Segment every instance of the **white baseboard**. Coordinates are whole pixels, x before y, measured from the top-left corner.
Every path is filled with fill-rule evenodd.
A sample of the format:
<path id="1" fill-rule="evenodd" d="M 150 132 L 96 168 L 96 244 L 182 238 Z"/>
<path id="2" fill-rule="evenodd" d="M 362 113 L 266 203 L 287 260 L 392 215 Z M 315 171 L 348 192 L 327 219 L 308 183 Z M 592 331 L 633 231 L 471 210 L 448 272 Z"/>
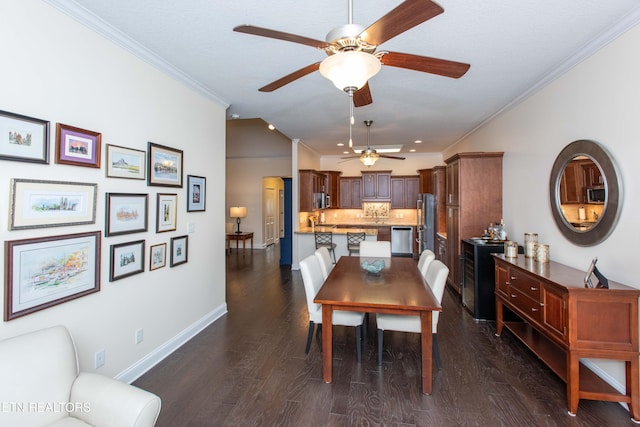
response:
<path id="1" fill-rule="evenodd" d="M 138 361 L 114 377 L 130 385 L 133 382 L 175 351 L 208 326 L 227 313 L 227 305 L 224 303 L 194 323 Z"/>

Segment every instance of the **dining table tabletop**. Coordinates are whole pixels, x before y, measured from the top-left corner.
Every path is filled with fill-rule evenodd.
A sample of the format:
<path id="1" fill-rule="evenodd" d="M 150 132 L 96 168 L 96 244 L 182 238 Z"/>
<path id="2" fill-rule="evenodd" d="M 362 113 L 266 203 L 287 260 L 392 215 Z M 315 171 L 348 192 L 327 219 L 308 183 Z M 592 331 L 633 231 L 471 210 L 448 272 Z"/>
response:
<path id="1" fill-rule="evenodd" d="M 374 258 L 363 258 L 356 256 L 343 256 L 342 255 L 316 295 L 314 302 L 322 305 L 322 324 L 331 325 L 333 310 L 340 310 L 421 316 L 421 352 L 422 392 L 430 395 L 432 391 L 432 311 L 442 311 L 441 306 L 431 289 L 418 269 L 416 261 L 408 257 Z M 332 327 L 322 327 L 323 366 L 323 379 L 325 383 L 332 383 L 332 346 L 333 336 Z M 384 262 L 384 266 L 378 273 L 367 271 L 363 266 L 380 265 L 380 261 Z"/>

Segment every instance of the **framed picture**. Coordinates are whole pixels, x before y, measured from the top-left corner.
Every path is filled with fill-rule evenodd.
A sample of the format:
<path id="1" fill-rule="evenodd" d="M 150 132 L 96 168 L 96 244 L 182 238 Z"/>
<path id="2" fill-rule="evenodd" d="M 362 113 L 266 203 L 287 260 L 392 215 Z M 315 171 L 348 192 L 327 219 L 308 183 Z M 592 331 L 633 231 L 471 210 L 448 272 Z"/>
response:
<path id="1" fill-rule="evenodd" d="M 100 168 L 101 144 L 101 134 L 96 132 L 86 130 L 71 126 L 58 123 L 56 126 L 56 163 L 96 168 Z"/>
<path id="2" fill-rule="evenodd" d="M 138 150 L 106 144 L 106 177 L 144 180 L 146 168 L 146 151 Z"/>
<path id="3" fill-rule="evenodd" d="M 47 121 L 3 111 L 0 111 L 0 159 L 47 164 L 49 163 L 49 131 L 50 123 Z"/>
<path id="4" fill-rule="evenodd" d="M 150 142 L 148 142 L 147 175 L 147 182 L 149 186 L 159 186 L 178 187 L 182 188 L 183 184 L 183 151 L 175 149 Z"/>
<path id="5" fill-rule="evenodd" d="M 4 321 L 10 320 L 99 291 L 100 287 L 100 231 L 84 233 L 9 241 L 5 241 L 5 304 Z"/>
<path id="6" fill-rule="evenodd" d="M 205 211 L 206 195 L 206 177 L 187 175 L 187 212 L 201 211 Z"/>
<path id="7" fill-rule="evenodd" d="M 154 245 L 150 247 L 150 271 L 161 268 L 166 266 L 166 252 L 167 244 L 165 243 Z"/>
<path id="8" fill-rule="evenodd" d="M 110 272 L 109 279 L 111 282 L 140 273 L 144 272 L 145 260 L 145 240 L 136 241 L 111 245 L 110 258 Z"/>
<path id="9" fill-rule="evenodd" d="M 95 223 L 96 213 L 96 204 L 97 184 L 72 182 L 33 180 L 29 179 L 11 179 L 11 189 L 10 230 L 89 224 Z"/>
<path id="10" fill-rule="evenodd" d="M 175 231 L 177 222 L 177 194 L 173 194 L 157 193 L 157 210 L 156 231 L 157 233 L 171 231 Z"/>
<path id="11" fill-rule="evenodd" d="M 106 193 L 105 236 L 112 236 L 147 231 L 148 227 L 148 194 L 112 193 Z"/>
<path id="12" fill-rule="evenodd" d="M 175 237 L 171 238 L 171 250 L 170 267 L 172 267 L 187 263 L 188 257 L 188 234 L 183 236 Z"/>

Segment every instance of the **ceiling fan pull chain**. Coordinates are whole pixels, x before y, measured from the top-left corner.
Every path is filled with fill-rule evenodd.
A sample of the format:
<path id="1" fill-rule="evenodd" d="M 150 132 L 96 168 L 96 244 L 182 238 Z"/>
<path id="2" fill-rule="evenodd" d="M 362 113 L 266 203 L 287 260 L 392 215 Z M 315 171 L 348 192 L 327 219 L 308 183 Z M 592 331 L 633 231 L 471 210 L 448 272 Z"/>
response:
<path id="1" fill-rule="evenodd" d="M 349 93 L 349 97 L 348 100 L 350 108 L 349 129 L 349 148 L 352 148 L 353 145 L 352 140 L 352 127 L 354 123 L 353 106 L 352 97 L 353 99 L 353 92 Z"/>

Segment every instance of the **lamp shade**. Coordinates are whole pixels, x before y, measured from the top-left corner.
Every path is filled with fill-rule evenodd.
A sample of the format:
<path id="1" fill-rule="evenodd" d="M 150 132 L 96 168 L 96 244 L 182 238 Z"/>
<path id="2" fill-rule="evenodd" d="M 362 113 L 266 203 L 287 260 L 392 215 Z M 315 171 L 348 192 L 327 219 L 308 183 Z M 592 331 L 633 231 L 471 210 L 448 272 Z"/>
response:
<path id="1" fill-rule="evenodd" d="M 373 55 L 362 51 L 345 51 L 333 54 L 322 61 L 319 68 L 320 73 L 326 78 L 332 81 L 337 88 L 341 90 L 353 89 L 357 90 L 363 87 L 371 77 L 378 73 L 381 68 L 381 64 L 379 59 Z"/>
<path id="2" fill-rule="evenodd" d="M 230 217 L 235 218 L 245 218 L 246 216 L 246 207 L 231 207 L 230 210 Z"/>

